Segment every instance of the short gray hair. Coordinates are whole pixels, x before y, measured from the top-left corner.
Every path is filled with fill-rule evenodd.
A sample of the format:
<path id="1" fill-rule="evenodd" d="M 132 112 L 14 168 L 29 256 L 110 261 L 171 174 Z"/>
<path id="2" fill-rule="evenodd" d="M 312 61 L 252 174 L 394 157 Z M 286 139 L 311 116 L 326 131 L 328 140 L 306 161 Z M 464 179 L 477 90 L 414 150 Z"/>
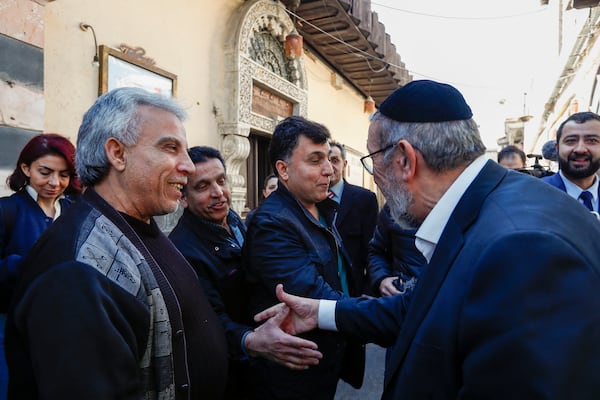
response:
<path id="1" fill-rule="evenodd" d="M 436 172 L 442 172 L 451 170 L 474 160 L 485 153 L 485 146 L 481 139 L 478 127 L 473 119 L 439 122 L 399 122 L 389 118 L 377 111 L 371 118 L 372 128 L 379 141 L 379 148 L 383 148 L 402 139 L 406 140 L 421 153 L 429 168 Z M 388 162 L 393 152 L 385 152 L 384 163 Z"/>
<path id="2" fill-rule="evenodd" d="M 141 121 L 138 114 L 139 107 L 144 105 L 158 108 L 173 114 L 183 122 L 187 116 L 185 110 L 173 100 L 165 96 L 151 93 L 145 90 L 137 88 L 119 88 L 110 91 L 99 97 L 85 114 L 78 133 L 76 151 L 76 168 L 78 176 L 85 186 L 92 186 L 100 182 L 107 176 L 110 166 L 108 158 L 104 150 L 104 145 L 109 138 L 115 138 L 127 146 L 133 146 L 137 141 L 140 134 Z"/>

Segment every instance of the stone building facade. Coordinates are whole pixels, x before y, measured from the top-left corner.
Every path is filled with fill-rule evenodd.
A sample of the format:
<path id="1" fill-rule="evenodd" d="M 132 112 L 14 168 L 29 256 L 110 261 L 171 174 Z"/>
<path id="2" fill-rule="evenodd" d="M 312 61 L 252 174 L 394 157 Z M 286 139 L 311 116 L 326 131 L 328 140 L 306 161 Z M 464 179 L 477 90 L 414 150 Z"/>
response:
<path id="1" fill-rule="evenodd" d="M 209 145 L 220 149 L 225 157 L 235 210 L 242 214 L 258 204 L 262 179 L 271 172 L 266 151 L 271 133 L 278 121 L 290 115 L 301 115 L 325 124 L 335 139 L 348 147 L 350 169 L 347 180 L 375 190 L 373 180 L 362 171 L 358 160 L 365 152 L 368 116 L 364 111 L 365 100 L 372 95 L 377 103 L 397 87 L 411 80 L 376 13 L 370 12 L 370 0 L 315 0 L 295 1 L 254 0 L 188 1 L 132 0 L 125 2 L 117 0 L 0 0 L 0 165 L 3 181 L 12 168 L 22 145 L 35 133 L 59 132 L 75 142 L 81 118 L 97 96 L 112 85 L 117 69 L 109 66 L 111 57 L 141 73 L 133 78 L 172 79 L 172 93 L 189 113 L 186 125 L 189 145 Z M 305 38 L 302 57 L 285 56 L 286 37 L 297 30 Z"/>

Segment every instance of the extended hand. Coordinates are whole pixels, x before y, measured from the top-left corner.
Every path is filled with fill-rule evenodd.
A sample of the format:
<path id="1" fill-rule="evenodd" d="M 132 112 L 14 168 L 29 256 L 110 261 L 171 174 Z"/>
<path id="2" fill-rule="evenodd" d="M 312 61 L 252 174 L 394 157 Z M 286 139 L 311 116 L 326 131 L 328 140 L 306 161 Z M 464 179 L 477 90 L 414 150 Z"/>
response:
<path id="1" fill-rule="evenodd" d="M 279 308 L 277 313 L 275 314 L 263 324 L 247 335 L 245 339 L 245 346 L 250 355 L 254 357 L 260 356 L 268 359 L 295 370 L 301 370 L 309 368 L 309 366 L 318 364 L 323 355 L 317 350 L 317 346 L 314 342 L 299 338 L 286 333 L 282 330 L 281 325 L 289 316 L 290 312 L 288 308 L 284 306 Z"/>
<path id="2" fill-rule="evenodd" d="M 290 334 L 295 335 L 309 331 L 318 327 L 318 318 L 319 300 L 311 299 L 292 295 L 284 291 L 282 284 L 278 284 L 276 288 L 276 292 L 277 298 L 284 304 L 279 304 L 272 307 L 259 313 L 254 317 L 255 321 L 259 322 L 282 313 L 286 314 L 280 325 L 283 330 Z"/>

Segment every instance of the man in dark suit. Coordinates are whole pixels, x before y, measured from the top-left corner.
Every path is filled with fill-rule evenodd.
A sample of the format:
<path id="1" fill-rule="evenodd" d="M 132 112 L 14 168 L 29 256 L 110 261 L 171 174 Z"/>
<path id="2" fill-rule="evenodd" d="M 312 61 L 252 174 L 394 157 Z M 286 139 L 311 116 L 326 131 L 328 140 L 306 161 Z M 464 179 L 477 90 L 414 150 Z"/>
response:
<path id="1" fill-rule="evenodd" d="M 344 174 L 347 164 L 346 151 L 343 145 L 334 141 L 330 141 L 331 150 L 329 159 L 334 172 L 330 178 L 330 198 L 339 204 L 337 211 L 336 226 L 342 238 L 343 243 L 349 254 L 351 261 L 351 272 L 355 280 L 359 285 L 358 289 L 359 293 L 364 293 L 369 288 L 366 279 L 366 273 L 368 261 L 368 248 L 369 242 L 373 235 L 377 219 L 378 207 L 376 195 L 372 192 L 364 188 L 350 184 L 344 179 Z"/>
<path id="2" fill-rule="evenodd" d="M 417 398 L 464 399 L 596 399 L 600 398 L 600 265 L 600 225 L 570 198 L 531 176 L 511 172 L 483 156 L 485 149 L 469 107 L 460 93 L 451 86 L 430 81 L 414 81 L 397 90 L 381 104 L 379 111 L 372 117 L 367 146 L 372 153 L 365 158 L 365 168 L 370 169 L 389 203 L 393 216 L 406 227 L 417 227 L 416 246 L 429 262 L 414 289 L 401 295 L 371 299 L 312 300 L 289 295 L 278 284 L 277 295 L 288 307 L 274 307 L 254 317 L 259 320 L 291 309 L 283 329 L 295 333 L 318 327 L 341 332 L 392 347 L 385 373 L 383 399 L 413 399 Z"/>
<path id="3" fill-rule="evenodd" d="M 579 201 L 591 211 L 598 211 L 599 190 L 600 186 L 596 174 L 600 168 L 600 116 L 592 112 L 581 112 L 570 115 L 560 126 L 557 131 L 555 146 L 557 151 L 559 170 L 557 174 L 542 178 L 546 182 L 560 189 Z"/>

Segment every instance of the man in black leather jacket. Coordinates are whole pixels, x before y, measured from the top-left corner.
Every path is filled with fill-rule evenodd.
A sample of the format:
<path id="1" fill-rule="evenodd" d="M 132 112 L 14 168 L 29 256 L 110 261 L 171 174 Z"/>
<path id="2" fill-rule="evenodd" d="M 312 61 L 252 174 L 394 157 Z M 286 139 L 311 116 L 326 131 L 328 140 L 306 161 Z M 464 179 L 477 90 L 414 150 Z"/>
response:
<path id="1" fill-rule="evenodd" d="M 169 237 L 195 270 L 212 306 L 223 325 L 228 343 L 230 363 L 225 399 L 240 400 L 254 398 L 250 356 L 263 356 L 292 368 L 304 368 L 304 362 L 316 362 L 319 355 L 311 349 L 304 349 L 309 358 L 303 359 L 300 353 L 290 359 L 287 354 L 295 352 L 293 344 L 303 345 L 287 334 L 279 338 L 265 336 L 264 332 L 254 332 L 250 326 L 252 322 L 247 309 L 248 298 L 244 276 L 242 249 L 246 234 L 246 227 L 237 213 L 230 208 L 231 197 L 227 181 L 225 163 L 219 151 L 210 147 L 198 146 L 189 149 L 188 153 L 195 166 L 195 171 L 190 176 L 184 191 L 183 204 L 186 209 Z M 307 342 L 305 346 L 317 347 Z"/>
<path id="2" fill-rule="evenodd" d="M 329 159 L 330 148 L 328 141 L 330 134 L 324 126 L 299 117 L 288 117 L 275 128 L 269 150 L 272 165 L 279 178 L 278 190 L 272 193 L 259 208 L 250 223 L 244 249 L 248 270 L 249 287 L 252 310 L 256 312 L 276 303 L 275 286 L 281 282 L 290 293 L 315 298 L 339 299 L 347 295 L 358 295 L 350 271 L 351 265 L 335 225 L 335 202 L 327 197 L 330 178 L 333 172 Z M 340 335 L 322 331 L 309 333 L 304 337 L 317 343 L 324 357 L 319 364 L 303 371 L 290 371 L 266 360 L 259 360 L 258 367 L 261 399 L 333 399 L 340 376 L 359 388 L 362 382 L 364 367 L 364 348 L 357 344 L 350 344 Z"/>

